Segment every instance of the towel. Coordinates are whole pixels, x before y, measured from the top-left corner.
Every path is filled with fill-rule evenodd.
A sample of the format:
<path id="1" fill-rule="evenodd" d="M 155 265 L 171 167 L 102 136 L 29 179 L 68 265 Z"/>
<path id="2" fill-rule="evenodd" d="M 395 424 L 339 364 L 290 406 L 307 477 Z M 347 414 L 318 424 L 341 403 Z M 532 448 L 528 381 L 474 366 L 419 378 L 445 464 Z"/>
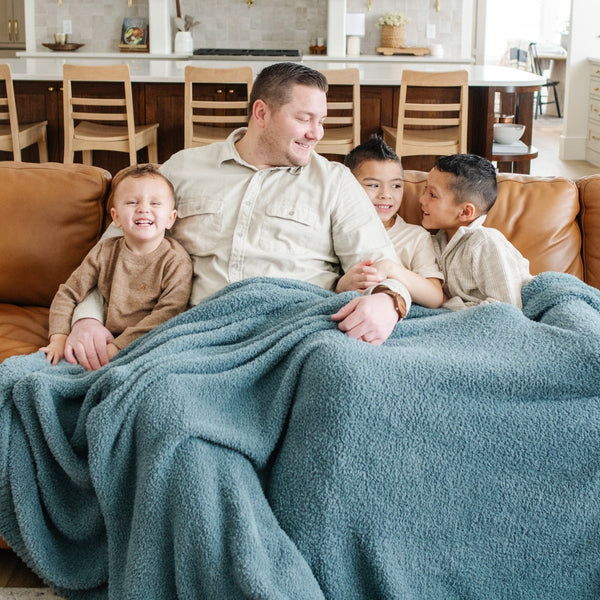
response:
<path id="1" fill-rule="evenodd" d="M 547 273 L 535 278 L 523 288 L 524 312 L 505 304 L 486 305 L 456 313 L 415 307 L 381 348 L 346 337 L 329 318 L 354 294 L 335 294 L 296 280 L 258 278 L 235 283 L 134 342 L 109 365 L 91 374 L 64 362 L 51 368 L 40 353 L 6 360 L 0 367 L 0 533 L 36 572 L 67 599 L 195 599 L 548 598 L 597 598 L 600 561 L 599 430 L 600 293 L 570 276 Z"/>

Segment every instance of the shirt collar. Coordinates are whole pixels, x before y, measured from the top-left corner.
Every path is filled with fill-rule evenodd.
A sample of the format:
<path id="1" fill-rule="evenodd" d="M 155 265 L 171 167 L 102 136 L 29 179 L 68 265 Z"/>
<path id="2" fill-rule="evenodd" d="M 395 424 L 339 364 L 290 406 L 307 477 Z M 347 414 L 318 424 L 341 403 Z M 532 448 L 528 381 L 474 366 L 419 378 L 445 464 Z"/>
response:
<path id="1" fill-rule="evenodd" d="M 227 161 L 234 161 L 253 170 L 258 171 L 257 167 L 248 163 L 241 158 L 235 146 L 235 143 L 240 140 L 247 131 L 247 127 L 241 127 L 232 132 L 221 146 L 218 162 L 219 165 Z M 287 170 L 292 174 L 299 175 L 305 167 L 301 166 L 282 166 L 278 167 L 270 167 L 274 170 Z"/>

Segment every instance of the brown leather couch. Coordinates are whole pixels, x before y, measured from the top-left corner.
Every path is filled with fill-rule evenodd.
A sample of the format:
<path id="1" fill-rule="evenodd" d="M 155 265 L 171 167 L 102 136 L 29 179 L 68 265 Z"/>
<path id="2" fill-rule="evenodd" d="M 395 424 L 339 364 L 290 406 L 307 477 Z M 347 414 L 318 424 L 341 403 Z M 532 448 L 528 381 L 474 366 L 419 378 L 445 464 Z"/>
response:
<path id="1" fill-rule="evenodd" d="M 53 163 L 37 164 L 0 162 L 0 305 L 0 362 L 9 356 L 33 352 L 46 343 L 48 308 L 56 290 L 99 238 L 106 224 L 106 203 L 111 178 L 108 172 L 96 167 Z M 548 270 L 566 272 L 585 280 L 590 285 L 600 288 L 600 174 L 573 181 L 564 178 L 501 174 L 499 178 L 499 197 L 488 218 L 487 225 L 499 228 L 529 260 L 533 274 Z M 427 173 L 407 170 L 401 215 L 410 222 L 420 223 L 418 199 L 426 183 Z"/>

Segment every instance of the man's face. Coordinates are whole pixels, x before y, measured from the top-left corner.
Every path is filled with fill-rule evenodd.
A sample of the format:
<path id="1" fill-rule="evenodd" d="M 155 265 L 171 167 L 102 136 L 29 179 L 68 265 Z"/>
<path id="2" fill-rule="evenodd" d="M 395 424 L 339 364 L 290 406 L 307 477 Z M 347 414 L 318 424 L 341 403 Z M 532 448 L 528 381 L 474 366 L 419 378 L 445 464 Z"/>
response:
<path id="1" fill-rule="evenodd" d="M 312 151 L 317 143 L 323 136 L 323 123 L 327 113 L 326 94 L 317 88 L 301 85 L 295 85 L 292 89 L 289 102 L 274 110 L 270 106 L 265 106 L 265 114 L 263 122 L 263 129 L 260 139 L 260 151 L 266 164 L 270 166 L 303 166 L 308 163 Z"/>

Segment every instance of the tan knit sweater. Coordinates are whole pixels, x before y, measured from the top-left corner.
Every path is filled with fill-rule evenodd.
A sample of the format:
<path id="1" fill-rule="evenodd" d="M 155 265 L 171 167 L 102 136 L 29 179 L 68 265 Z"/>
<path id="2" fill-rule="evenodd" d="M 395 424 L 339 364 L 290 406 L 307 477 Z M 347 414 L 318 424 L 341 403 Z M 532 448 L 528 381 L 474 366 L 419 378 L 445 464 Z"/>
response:
<path id="1" fill-rule="evenodd" d="M 59 288 L 50 307 L 49 335 L 58 333 L 69 334 L 71 327 L 71 320 L 74 308 L 96 286 L 106 302 L 106 315 L 105 326 L 116 338 L 113 343 L 121 349 L 143 334 L 186 309 L 190 298 L 192 279 L 192 263 L 188 254 L 179 243 L 170 238 L 165 238 L 155 251 L 145 255 L 136 255 L 127 248 L 123 237 L 114 237 L 101 241 L 92 248 L 81 264 Z"/>

